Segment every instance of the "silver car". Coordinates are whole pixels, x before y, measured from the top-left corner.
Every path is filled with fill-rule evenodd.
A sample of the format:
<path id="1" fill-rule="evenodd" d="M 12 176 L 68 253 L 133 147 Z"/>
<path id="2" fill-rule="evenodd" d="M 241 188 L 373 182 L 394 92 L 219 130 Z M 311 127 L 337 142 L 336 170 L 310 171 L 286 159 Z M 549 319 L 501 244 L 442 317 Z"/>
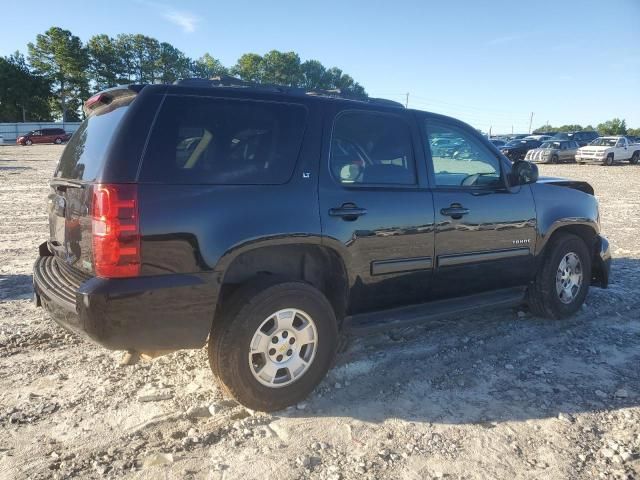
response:
<path id="1" fill-rule="evenodd" d="M 538 148 L 528 151 L 525 157 L 525 160 L 534 162 L 547 163 L 575 162 L 575 156 L 579 146 L 576 141 L 568 140 L 550 140 L 545 142 Z"/>

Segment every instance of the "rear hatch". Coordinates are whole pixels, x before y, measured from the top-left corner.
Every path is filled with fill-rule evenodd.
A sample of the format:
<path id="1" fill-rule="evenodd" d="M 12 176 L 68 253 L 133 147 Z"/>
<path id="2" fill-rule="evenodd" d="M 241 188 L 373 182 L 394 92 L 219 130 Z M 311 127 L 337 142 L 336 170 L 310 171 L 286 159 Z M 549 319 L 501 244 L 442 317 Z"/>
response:
<path id="1" fill-rule="evenodd" d="M 85 112 L 88 116 L 73 135 L 64 150 L 50 184 L 51 188 L 48 198 L 48 208 L 50 231 L 49 248 L 61 268 L 89 275 L 94 274 L 92 236 L 92 202 L 95 184 L 101 179 L 107 160 L 109 150 L 120 125 L 136 95 L 135 91 L 124 88 L 104 92 L 89 99 L 85 105 Z"/>

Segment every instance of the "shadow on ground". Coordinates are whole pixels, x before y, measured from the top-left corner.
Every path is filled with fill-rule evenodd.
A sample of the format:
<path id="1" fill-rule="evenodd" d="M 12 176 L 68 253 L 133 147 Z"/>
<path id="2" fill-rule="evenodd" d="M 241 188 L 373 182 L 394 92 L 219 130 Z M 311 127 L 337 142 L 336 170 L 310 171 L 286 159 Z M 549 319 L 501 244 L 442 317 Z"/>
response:
<path id="1" fill-rule="evenodd" d="M 610 289 L 592 288 L 583 309 L 576 316 L 562 320 L 547 320 L 535 318 L 521 310 L 505 309 L 432 323 L 402 331 L 398 330 L 374 337 L 352 339 L 323 384 L 310 399 L 311 407 L 293 416 L 347 416 L 362 420 L 377 422 L 395 418 L 408 421 L 453 424 L 477 424 L 491 428 L 498 422 L 558 417 L 562 412 L 570 422 L 574 414 L 637 407 L 640 403 L 640 300 L 634 294 L 634 281 L 640 274 L 640 259 L 625 258 L 615 261 Z"/>
<path id="2" fill-rule="evenodd" d="M 32 275 L 24 275 L 20 274 L 16 275 L 8 275 L 2 274 L 0 277 L 0 301 L 14 300 L 31 298 L 33 290 L 32 279 Z"/>

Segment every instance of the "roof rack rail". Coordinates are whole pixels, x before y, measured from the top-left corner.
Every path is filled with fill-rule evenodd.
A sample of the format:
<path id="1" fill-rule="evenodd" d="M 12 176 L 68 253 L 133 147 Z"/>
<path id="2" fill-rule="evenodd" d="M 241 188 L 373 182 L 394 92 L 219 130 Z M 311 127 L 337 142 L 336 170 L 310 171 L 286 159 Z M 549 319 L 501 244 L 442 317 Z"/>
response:
<path id="1" fill-rule="evenodd" d="M 396 107 L 405 108 L 402 103 L 386 99 L 369 97 L 365 95 L 342 91 L 341 89 L 309 89 L 272 84 L 250 82 L 228 75 L 220 75 L 209 79 L 199 78 L 187 78 L 174 81 L 174 85 L 198 87 L 220 87 L 243 88 L 253 89 L 263 91 L 296 95 L 304 95 L 335 98 L 381 104 Z"/>

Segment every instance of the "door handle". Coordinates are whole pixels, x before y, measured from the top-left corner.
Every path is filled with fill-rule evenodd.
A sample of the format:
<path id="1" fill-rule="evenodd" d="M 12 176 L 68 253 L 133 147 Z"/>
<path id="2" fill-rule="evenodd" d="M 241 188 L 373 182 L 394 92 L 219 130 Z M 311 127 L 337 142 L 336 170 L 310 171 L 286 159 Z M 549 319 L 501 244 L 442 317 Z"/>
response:
<path id="1" fill-rule="evenodd" d="M 440 213 L 445 216 L 449 216 L 455 219 L 460 219 L 464 215 L 468 214 L 470 212 L 469 209 L 463 207 L 459 204 L 452 204 L 450 207 L 441 209 Z"/>
<path id="2" fill-rule="evenodd" d="M 366 214 L 367 210 L 364 208 L 358 208 L 355 204 L 351 203 L 344 203 L 341 207 L 333 208 L 329 209 L 329 215 L 335 217 L 341 217 L 347 221 L 351 221 L 355 220 L 359 217 Z"/>

